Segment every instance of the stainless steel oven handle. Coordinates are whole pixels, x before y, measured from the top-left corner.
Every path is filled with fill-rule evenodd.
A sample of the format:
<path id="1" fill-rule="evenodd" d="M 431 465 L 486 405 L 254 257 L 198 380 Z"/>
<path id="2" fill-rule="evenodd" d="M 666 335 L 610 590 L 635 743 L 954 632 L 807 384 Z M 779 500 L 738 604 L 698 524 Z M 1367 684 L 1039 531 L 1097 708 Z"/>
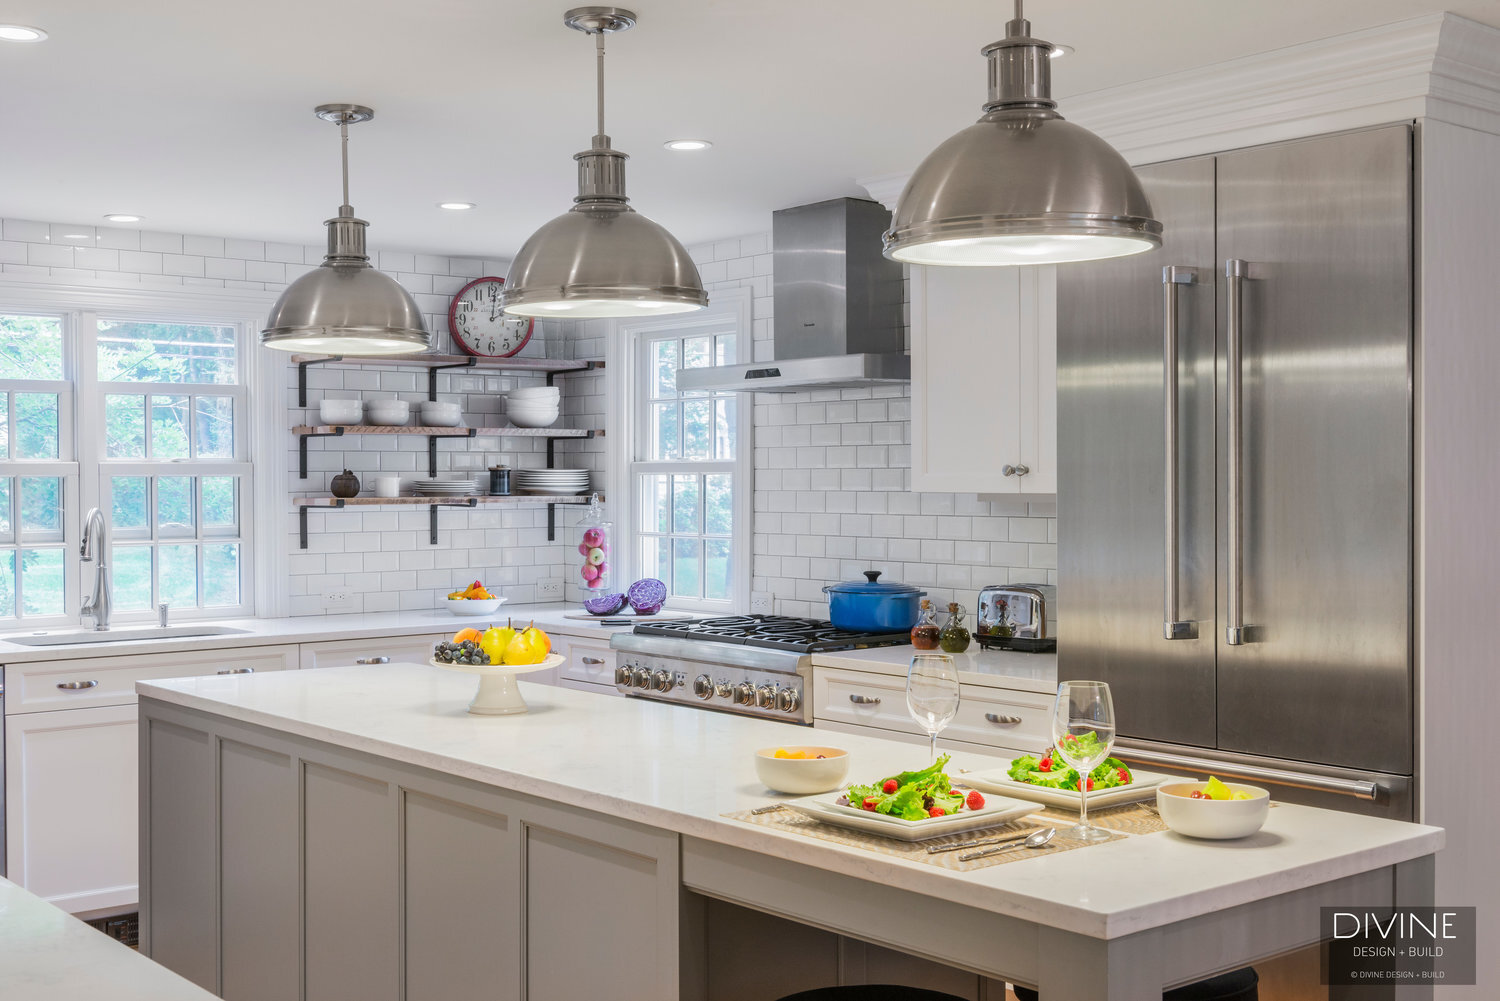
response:
<path id="1" fill-rule="evenodd" d="M 1366 800 L 1376 800 L 1382 788 L 1376 781 L 1353 780 L 1231 762 L 1219 759 L 1212 759 L 1115 746 L 1112 754 L 1121 759 L 1191 771 L 1201 771 L 1216 775 L 1223 775 L 1340 794 Z"/>
<path id="2" fill-rule="evenodd" d="M 1249 630 L 1243 622 L 1243 525 L 1242 521 L 1243 423 L 1242 377 L 1243 367 L 1243 284 L 1250 275 L 1250 263 L 1240 259 L 1227 259 L 1225 263 L 1227 334 L 1226 366 L 1227 454 L 1227 579 L 1225 640 L 1228 645 L 1240 645 L 1249 641 Z"/>
<path id="3" fill-rule="evenodd" d="M 1197 621 L 1179 619 L 1180 598 L 1179 589 L 1178 443 L 1179 391 L 1179 287 L 1196 284 L 1199 269 L 1183 266 L 1164 266 L 1162 270 L 1163 297 L 1164 412 L 1165 475 L 1164 480 L 1165 545 L 1164 550 L 1163 633 L 1165 640 L 1195 639 L 1198 635 Z"/>

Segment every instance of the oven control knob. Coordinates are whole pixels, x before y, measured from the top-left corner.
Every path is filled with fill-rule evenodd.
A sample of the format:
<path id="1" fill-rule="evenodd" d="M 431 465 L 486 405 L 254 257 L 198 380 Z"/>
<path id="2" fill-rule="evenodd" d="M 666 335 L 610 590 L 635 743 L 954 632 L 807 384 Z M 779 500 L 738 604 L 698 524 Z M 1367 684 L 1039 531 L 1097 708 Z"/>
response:
<path id="1" fill-rule="evenodd" d="M 614 680 L 616 685 L 620 687 L 630 687 L 632 678 L 632 669 L 627 665 L 617 666 L 614 672 Z"/>
<path id="2" fill-rule="evenodd" d="M 729 682 L 721 680 L 715 683 L 714 690 L 715 696 L 727 699 L 732 697 L 732 687 Z"/>
<path id="3" fill-rule="evenodd" d="M 748 682 L 743 682 L 734 686 L 732 692 L 733 702 L 738 705 L 750 705 L 754 703 L 756 690 L 754 686 Z"/>
<path id="4" fill-rule="evenodd" d="M 692 691 L 694 695 L 701 699 L 707 700 L 713 696 L 715 692 L 715 688 L 709 676 L 705 674 L 696 677 L 693 683 Z"/>
<path id="5" fill-rule="evenodd" d="M 632 673 L 632 683 L 634 687 L 642 689 L 649 688 L 651 681 L 651 673 L 647 668 L 641 667 L 636 667 Z"/>
<path id="6" fill-rule="evenodd" d="M 789 688 L 782 688 L 776 694 L 776 708 L 787 713 L 793 713 L 799 711 L 801 703 L 800 693 L 797 689 Z"/>
<path id="7" fill-rule="evenodd" d="M 674 687 L 674 678 L 671 672 L 662 669 L 654 672 L 651 677 L 651 686 L 653 690 L 661 692 L 668 692 Z"/>
<path id="8" fill-rule="evenodd" d="M 777 695 L 776 688 L 769 684 L 760 686 L 756 690 L 755 703 L 757 707 L 766 709 L 773 708 L 775 704 Z"/>

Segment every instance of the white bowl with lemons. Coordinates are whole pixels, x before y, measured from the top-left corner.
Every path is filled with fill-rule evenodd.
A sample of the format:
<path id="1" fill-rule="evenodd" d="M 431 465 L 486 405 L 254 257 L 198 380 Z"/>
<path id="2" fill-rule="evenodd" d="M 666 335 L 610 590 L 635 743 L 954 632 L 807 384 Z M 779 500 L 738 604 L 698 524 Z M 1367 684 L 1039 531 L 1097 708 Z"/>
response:
<path id="1" fill-rule="evenodd" d="M 808 795 L 835 790 L 841 787 L 847 775 L 849 767 L 849 756 L 846 750 L 830 746 L 786 745 L 788 746 L 760 748 L 755 753 L 755 769 L 760 781 L 773 791 L 801 795 Z"/>
<path id="2" fill-rule="evenodd" d="M 1270 794 L 1266 789 L 1255 786 L 1222 782 L 1212 776 L 1208 782 L 1186 781 L 1168 782 L 1158 786 L 1156 794 L 1157 809 L 1163 821 L 1172 831 L 1190 837 L 1214 840 L 1228 840 L 1246 837 L 1259 831 L 1267 819 L 1270 806 Z"/>

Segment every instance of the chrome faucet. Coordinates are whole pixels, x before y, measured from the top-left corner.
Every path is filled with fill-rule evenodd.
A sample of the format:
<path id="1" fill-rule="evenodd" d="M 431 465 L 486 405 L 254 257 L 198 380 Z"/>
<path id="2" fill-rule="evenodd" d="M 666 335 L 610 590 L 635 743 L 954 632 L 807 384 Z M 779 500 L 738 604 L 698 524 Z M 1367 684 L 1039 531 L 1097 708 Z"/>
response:
<path id="1" fill-rule="evenodd" d="M 111 585 L 106 556 L 106 526 L 104 517 L 100 509 L 96 507 L 89 510 L 86 516 L 80 553 L 83 562 L 93 560 L 96 564 L 93 596 L 82 601 L 81 614 L 93 618 L 95 631 L 105 631 L 109 629 L 112 606 Z"/>

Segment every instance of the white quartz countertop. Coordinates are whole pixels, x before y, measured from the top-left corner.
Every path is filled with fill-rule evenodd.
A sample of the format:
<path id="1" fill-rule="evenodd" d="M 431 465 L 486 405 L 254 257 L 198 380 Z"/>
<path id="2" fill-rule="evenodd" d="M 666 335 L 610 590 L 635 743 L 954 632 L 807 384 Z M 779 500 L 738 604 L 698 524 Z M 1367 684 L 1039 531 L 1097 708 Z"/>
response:
<path id="1" fill-rule="evenodd" d="M 5 879 L 0 877 L 0 998 L 28 1001 L 212 1001 L 215 996 Z"/>
<path id="2" fill-rule="evenodd" d="M 25 630 L 0 634 L 0 665 L 46 660 L 221 649 L 236 647 L 359 639 L 372 636 L 394 636 L 451 633 L 465 626 L 513 618 L 523 621 L 533 620 L 546 631 L 576 637 L 604 637 L 630 626 L 608 627 L 592 621 L 565 618 L 566 613 L 583 613 L 580 606 L 557 603 L 502 604 L 492 617 L 459 617 L 443 609 L 352 614 L 211 620 L 176 620 L 174 626 L 210 625 L 228 627 L 241 632 L 207 636 L 150 638 L 150 624 L 128 624 L 117 627 L 122 635 L 145 637 L 118 642 L 69 644 L 38 647 L 7 642 L 7 636 L 63 630 Z"/>
<path id="3" fill-rule="evenodd" d="M 866 780 L 923 764 L 924 753 L 909 744 L 859 734 L 822 735 L 783 723 L 636 699 L 614 697 L 520 682 L 531 712 L 512 717 L 477 717 L 465 712 L 475 688 L 475 678 L 422 665 L 396 665 L 195 678 L 137 684 L 142 697 L 191 708 L 629 820 L 1097 937 L 1112 938 L 1434 853 L 1444 841 L 1442 829 L 1292 805 L 1274 808 L 1263 831 L 1234 842 L 1193 841 L 1165 831 L 961 874 L 724 818 L 722 814 L 777 801 L 754 777 L 755 749 L 831 738 L 851 753 L 851 781 Z M 960 752 L 949 767 L 994 767 L 995 758 Z"/>
<path id="4" fill-rule="evenodd" d="M 1030 653 L 980 649 L 976 643 L 965 653 L 953 655 L 959 672 L 960 683 L 981 686 L 1051 694 L 1057 690 L 1057 655 L 1053 653 Z M 813 668 L 836 668 L 905 677 L 914 651 L 910 645 L 812 654 Z"/>

